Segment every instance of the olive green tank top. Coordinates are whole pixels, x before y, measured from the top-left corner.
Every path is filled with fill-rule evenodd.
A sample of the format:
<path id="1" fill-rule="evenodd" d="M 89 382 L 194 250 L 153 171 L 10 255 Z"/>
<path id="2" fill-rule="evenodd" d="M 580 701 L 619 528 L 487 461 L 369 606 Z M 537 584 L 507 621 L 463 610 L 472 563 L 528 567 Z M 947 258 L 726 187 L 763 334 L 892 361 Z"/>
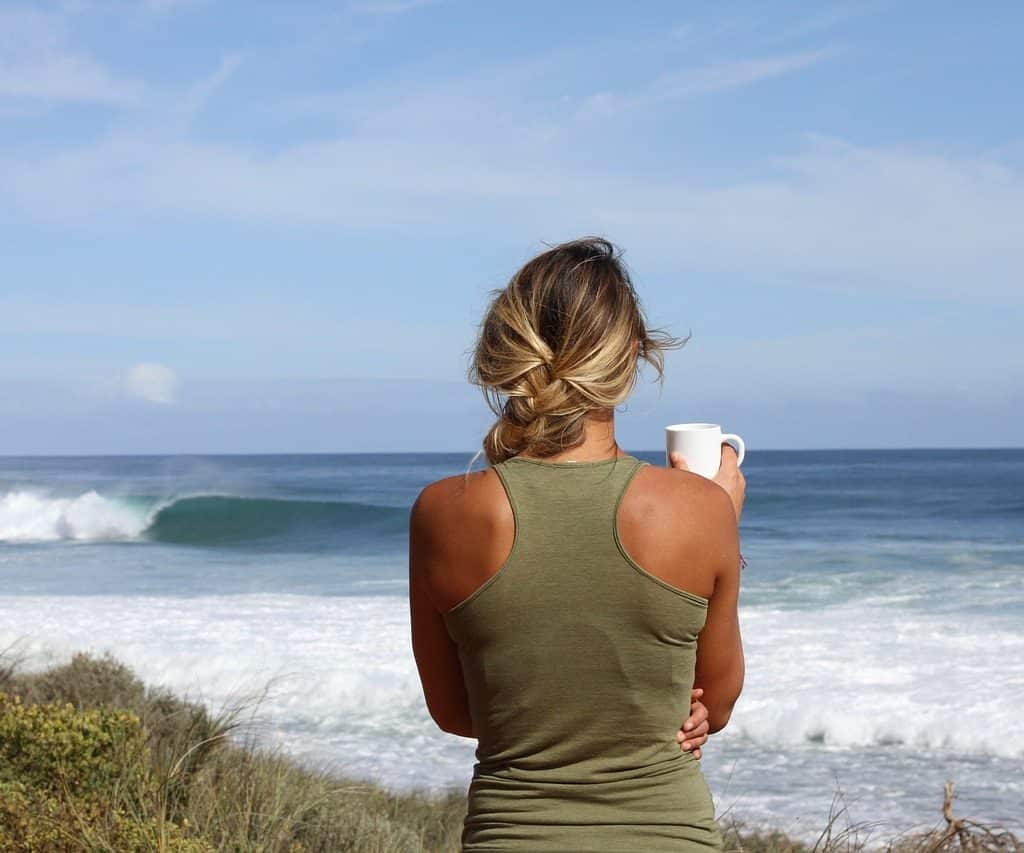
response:
<path id="1" fill-rule="evenodd" d="M 722 841 L 710 793 L 696 758 L 681 750 L 674 736 L 689 713 L 698 634 L 704 625 L 708 600 L 662 581 L 632 560 L 617 536 L 617 510 L 626 488 L 644 462 L 630 455 L 593 462 L 549 462 L 516 457 L 495 465 L 515 518 L 515 541 L 499 571 L 443 616 L 458 650 L 478 743 L 462 837 L 462 851 L 677 851 L 721 849 Z"/>

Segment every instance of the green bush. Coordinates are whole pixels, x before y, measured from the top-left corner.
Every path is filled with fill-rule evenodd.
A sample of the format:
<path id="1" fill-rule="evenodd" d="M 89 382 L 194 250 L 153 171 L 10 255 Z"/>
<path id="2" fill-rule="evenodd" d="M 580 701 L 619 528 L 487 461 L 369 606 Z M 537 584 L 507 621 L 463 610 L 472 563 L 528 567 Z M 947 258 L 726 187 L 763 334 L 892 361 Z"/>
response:
<path id="1" fill-rule="evenodd" d="M 0 782 L 20 782 L 32 789 L 77 797 L 108 797 L 127 770 L 139 768 L 145 746 L 139 719 L 129 712 L 107 708 L 77 711 L 71 703 L 61 703 L 24 705 L 20 698 L 0 693 Z"/>
<path id="2" fill-rule="evenodd" d="M 0 693 L 0 850 L 12 853 L 58 853 L 81 850 L 109 850 L 121 853 L 150 853 L 156 849 L 184 853 L 205 853 L 215 848 L 200 841 L 189 839 L 173 822 L 157 820 L 147 813 L 145 799 L 151 785 L 149 753 L 142 724 L 134 713 L 109 707 L 77 709 L 70 703 L 25 704 L 20 697 Z"/>

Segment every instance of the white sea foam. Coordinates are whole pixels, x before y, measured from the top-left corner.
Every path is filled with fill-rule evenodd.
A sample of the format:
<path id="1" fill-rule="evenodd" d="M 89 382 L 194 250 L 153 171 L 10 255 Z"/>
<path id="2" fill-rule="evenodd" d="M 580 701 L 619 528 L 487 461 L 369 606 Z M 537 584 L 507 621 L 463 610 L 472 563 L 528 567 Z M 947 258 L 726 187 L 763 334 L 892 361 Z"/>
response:
<path id="1" fill-rule="evenodd" d="M 977 817 L 1012 818 L 1010 804 L 1024 800 L 1024 670 L 1024 634 L 925 613 L 909 615 L 890 607 L 856 601 L 809 611 L 777 606 L 746 607 L 741 610 L 747 665 L 746 686 L 728 727 L 707 745 L 704 765 L 719 808 L 789 823 L 795 832 L 819 830 L 833 793 L 832 771 L 841 767 L 841 782 L 859 801 L 852 817 L 888 818 L 897 825 L 932 822 L 944 773 L 976 786 L 983 799 L 961 799 Z M 440 733 L 426 712 L 410 647 L 407 602 L 394 596 L 340 597 L 262 594 L 196 597 L 92 596 L 0 596 L 0 649 L 14 641 L 39 665 L 82 649 L 112 652 L 135 668 L 144 679 L 198 696 L 217 706 L 273 682 L 260 713 L 270 736 L 295 754 L 350 774 L 377 779 L 394 787 L 466 785 L 472 769 L 474 741 Z M 875 784 L 884 767 L 885 791 Z"/>
<path id="2" fill-rule="evenodd" d="M 150 514 L 146 509 L 103 496 L 93 489 L 73 497 L 54 496 L 32 490 L 14 490 L 0 496 L 0 542 L 19 542 L 69 540 L 112 541 L 137 538 L 149 524 Z"/>
<path id="3" fill-rule="evenodd" d="M 1024 759 L 1024 720 L 1017 710 L 1024 702 L 1024 636 L 1019 620 L 1015 630 L 985 625 L 962 614 L 909 613 L 873 600 L 825 608 L 817 612 L 762 608 L 745 609 L 741 615 L 748 665 L 744 694 L 734 720 L 734 732 L 762 745 L 818 742 L 827 747 L 869 748 L 882 745 L 915 751 Z"/>

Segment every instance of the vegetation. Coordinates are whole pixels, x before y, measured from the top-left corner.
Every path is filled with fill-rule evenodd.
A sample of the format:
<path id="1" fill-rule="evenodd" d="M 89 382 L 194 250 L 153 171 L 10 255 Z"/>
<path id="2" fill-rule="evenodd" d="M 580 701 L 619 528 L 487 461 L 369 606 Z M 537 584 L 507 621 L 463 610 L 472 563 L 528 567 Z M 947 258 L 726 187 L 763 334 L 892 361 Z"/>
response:
<path id="1" fill-rule="evenodd" d="M 466 804 L 462 790 L 443 795 L 397 794 L 371 784 L 343 779 L 299 765 L 278 751 L 256 745 L 244 716 L 255 704 L 241 704 L 220 715 L 142 683 L 128 668 L 112 658 L 77 655 L 69 663 L 40 673 L 22 672 L 16 662 L 0 663 L 0 850 L 4 853 L 298 853 L 411 853 L 417 851 L 456 853 Z M 1013 835 L 952 816 L 952 787 L 947 785 L 944 827 L 880 844 L 870 842 L 867 826 L 837 826 L 844 810 L 835 808 L 818 843 L 809 846 L 777 833 L 749 830 L 728 816 L 722 822 L 729 851 L 757 853 L 803 853 L 881 848 L 894 853 L 924 853 L 1009 851 L 1024 853 L 1024 847 Z"/>

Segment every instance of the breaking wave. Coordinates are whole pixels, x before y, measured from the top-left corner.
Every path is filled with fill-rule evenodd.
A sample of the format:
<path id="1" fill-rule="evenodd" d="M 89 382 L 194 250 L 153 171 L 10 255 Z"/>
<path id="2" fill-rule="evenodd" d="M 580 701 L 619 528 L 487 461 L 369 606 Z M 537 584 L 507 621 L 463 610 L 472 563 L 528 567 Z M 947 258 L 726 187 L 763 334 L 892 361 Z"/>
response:
<path id="1" fill-rule="evenodd" d="M 94 489 L 72 497 L 52 496 L 29 490 L 14 490 L 0 496 L 0 542 L 41 542 L 67 540 L 100 542 L 147 541 L 210 546 L 236 544 L 303 535 L 319 539 L 355 532 L 397 533 L 403 529 L 408 515 L 406 509 L 355 502 L 280 499 L 216 494 L 185 495 L 167 499 L 103 496 Z"/>

